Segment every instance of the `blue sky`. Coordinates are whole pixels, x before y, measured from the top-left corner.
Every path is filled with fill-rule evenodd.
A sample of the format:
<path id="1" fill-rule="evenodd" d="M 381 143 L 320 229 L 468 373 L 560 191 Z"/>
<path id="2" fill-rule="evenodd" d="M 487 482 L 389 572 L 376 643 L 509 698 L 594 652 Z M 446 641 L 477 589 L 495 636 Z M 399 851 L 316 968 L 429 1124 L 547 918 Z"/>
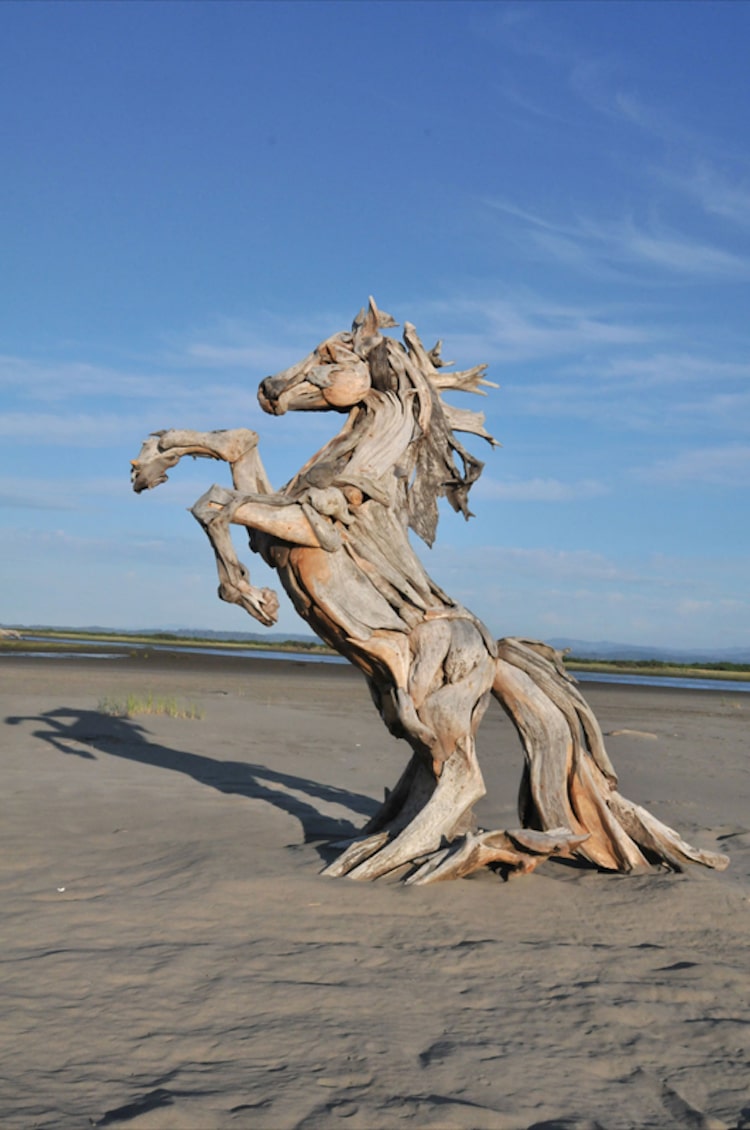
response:
<path id="1" fill-rule="evenodd" d="M 187 508 L 223 471 L 201 460 L 175 469 L 165 487 L 138 497 L 129 492 L 128 463 L 150 430 L 167 427 L 255 427 L 271 481 L 280 486 L 342 423 L 337 415 L 265 417 L 254 399 L 259 379 L 295 361 L 329 333 L 346 328 L 369 295 L 464 367 L 486 361 L 499 387 L 481 404 L 502 449 L 486 452 L 486 472 L 472 494 L 472 523 L 444 510 L 434 550 L 420 550 L 433 576 L 486 620 L 494 632 L 698 648 L 746 645 L 750 633 L 748 488 L 750 481 L 750 67 L 750 5 L 734 3 L 291 3 L 0 4 L 0 249 L 4 292 L 1 307 L 0 622 L 260 630 L 254 620 L 216 599 L 212 552 Z M 289 606 L 283 605 L 280 629 L 304 630 Z M 270 583 L 259 561 L 245 555 L 255 582 Z"/>

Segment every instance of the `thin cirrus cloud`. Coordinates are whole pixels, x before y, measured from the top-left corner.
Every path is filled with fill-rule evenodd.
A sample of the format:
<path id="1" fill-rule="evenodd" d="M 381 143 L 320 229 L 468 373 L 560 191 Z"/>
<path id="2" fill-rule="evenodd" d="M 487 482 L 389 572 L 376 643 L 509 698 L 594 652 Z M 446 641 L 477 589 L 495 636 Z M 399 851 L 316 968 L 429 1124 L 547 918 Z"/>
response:
<path id="1" fill-rule="evenodd" d="M 730 488 L 745 489 L 750 485 L 750 445 L 736 443 L 719 446 L 687 450 L 669 459 L 661 460 L 647 468 L 641 468 L 634 472 L 638 478 L 679 486 L 689 482 Z"/>
<path id="2" fill-rule="evenodd" d="M 552 478 L 537 477 L 533 479 L 504 482 L 489 478 L 481 478 L 475 489 L 475 496 L 502 501 L 541 502 L 575 502 L 602 496 L 609 493 L 609 488 L 603 483 L 590 479 L 573 482 L 565 482 Z"/>
<path id="3" fill-rule="evenodd" d="M 653 339 L 654 329 L 620 320 L 596 306 L 552 303 L 530 293 L 513 298 L 471 299 L 461 298 L 449 303 L 434 303 L 424 308 L 432 320 L 446 320 L 446 351 L 462 365 L 476 359 L 487 361 L 519 361 L 568 355 L 583 350 L 641 344 Z M 468 325 L 480 327 L 470 332 L 462 328 Z"/>
<path id="4" fill-rule="evenodd" d="M 45 484 L 24 482 L 20 485 L 14 482 L 7 486 L 0 481 L 0 510 L 15 509 L 26 511 L 31 510 L 58 511 L 73 511 L 80 508 L 80 504 L 71 500 L 64 488 L 60 489 L 59 484 Z"/>
<path id="5" fill-rule="evenodd" d="M 77 561 L 81 556 L 89 562 L 102 561 L 120 562 L 127 560 L 142 561 L 144 553 L 148 553 L 153 559 L 181 563 L 194 551 L 194 544 L 191 538 L 172 535 L 168 538 L 150 537 L 134 534 L 125 537 L 121 535 L 94 535 L 65 529 L 45 530 L 17 528 L 8 530 L 8 544 L 7 559 L 24 564 L 31 568 L 31 562 L 52 560 L 60 565 Z"/>
<path id="6" fill-rule="evenodd" d="M 638 225 L 633 219 L 613 220 L 579 219 L 571 223 L 556 222 L 500 198 L 485 199 L 485 205 L 495 212 L 523 222 L 526 227 L 526 241 L 528 246 L 568 265 L 610 271 L 613 265 L 623 268 L 647 268 L 678 276 L 681 281 L 688 279 L 736 279 L 750 276 L 750 260 L 746 257 L 655 224 L 648 228 Z"/>
<path id="7" fill-rule="evenodd" d="M 255 379 L 244 380 L 234 375 L 227 381 L 206 381 L 205 377 L 195 373 L 191 360 L 191 349 L 188 347 L 169 361 L 162 359 L 146 363 L 149 371 L 139 374 L 83 361 L 45 361 L 15 356 L 0 356 L 0 387 L 19 402 L 54 404 L 56 413 L 62 403 L 85 399 L 88 404 L 98 401 L 128 401 L 133 404 L 144 403 L 151 406 L 160 401 L 177 408 L 191 405 L 197 400 L 208 403 L 226 400 L 235 403 L 244 396 L 254 404 L 256 395 Z M 206 365 L 212 352 L 211 364 L 221 368 L 231 368 L 240 365 L 240 359 L 232 356 L 233 350 L 220 344 L 206 347 Z M 162 369 L 168 363 L 173 371 L 167 374 Z M 18 418 L 14 423 L 23 424 Z"/>
<path id="8" fill-rule="evenodd" d="M 39 444 L 93 447 L 108 447 L 121 440 L 122 436 L 130 431 L 138 434 L 144 429 L 141 417 L 127 418 L 114 413 L 73 413 L 66 416 L 51 412 L 11 412 L 0 415 L 0 437 L 6 440 L 20 442 L 32 440 Z"/>
<path id="9" fill-rule="evenodd" d="M 750 378 L 750 363 L 725 360 L 693 354 L 660 351 L 650 356 L 642 357 L 611 357 L 597 367 L 598 376 L 621 387 L 624 383 L 632 387 L 654 387 L 663 385 L 682 384 L 689 385 L 704 381 L 710 382 L 714 385 L 718 382 L 747 382 Z M 565 373 L 570 375 L 591 373 L 591 366 L 571 365 L 566 366 Z"/>
<path id="10" fill-rule="evenodd" d="M 556 581 L 566 580 L 585 581 L 616 581 L 623 584 L 639 583 L 642 579 L 641 571 L 619 561 L 615 561 L 601 553 L 585 549 L 571 550 L 485 545 L 475 554 L 473 570 L 483 583 L 487 576 L 493 579 L 502 578 L 526 579 L 538 577 Z M 442 575 L 459 577 L 463 581 L 466 577 L 466 553 L 452 546 L 436 546 L 431 555 L 431 560 Z"/>
<path id="11" fill-rule="evenodd" d="M 647 356 L 614 356 L 563 363 L 558 382 L 508 386 L 504 392 L 518 414 L 572 416 L 584 419 L 616 418 L 622 428 L 648 429 L 668 423 L 671 429 L 682 432 L 697 427 L 745 435 L 750 428 L 750 363 L 681 352 L 660 351 Z"/>
<path id="12" fill-rule="evenodd" d="M 733 180 L 706 161 L 701 161 L 687 174 L 664 170 L 657 170 L 657 175 L 661 181 L 696 201 L 706 214 L 719 217 L 744 228 L 750 228 L 750 183 L 746 180 Z"/>
<path id="13" fill-rule="evenodd" d="M 671 105 L 651 101 L 634 88 L 633 76 L 613 52 L 593 53 L 582 50 L 579 42 L 562 34 L 559 27 L 555 33 L 538 18 L 539 6 L 526 8 L 526 19 L 504 21 L 504 43 L 519 55 L 528 58 L 536 57 L 560 68 L 566 77 L 566 85 L 578 105 L 583 104 L 597 116 L 626 125 L 673 148 L 676 143 L 694 149 L 702 143 L 710 143 L 712 138 L 702 138 L 675 115 Z"/>
<path id="14" fill-rule="evenodd" d="M 502 404 L 505 413 L 520 417 L 556 418 L 594 422 L 610 428 L 615 426 L 619 435 L 629 431 L 645 433 L 662 432 L 667 425 L 673 435 L 705 434 L 709 431 L 722 434 L 747 435 L 750 430 L 750 391 L 714 391 L 709 387 L 693 389 L 687 380 L 677 394 L 665 380 L 663 390 L 656 384 L 645 396 L 640 380 L 615 382 L 603 379 L 592 364 L 589 382 L 572 382 L 569 377 L 557 382 L 519 384 L 515 383 L 504 386 Z"/>
<path id="15" fill-rule="evenodd" d="M 570 68 L 569 85 L 575 95 L 598 115 L 623 123 L 655 139 L 668 143 L 672 147 L 676 144 L 695 147 L 699 140 L 670 110 L 666 105 L 649 102 L 632 88 L 625 88 L 623 74 L 603 59 L 589 58 L 579 60 Z"/>
<path id="16" fill-rule="evenodd" d="M 247 368 L 256 371 L 275 370 L 283 365 L 286 355 L 283 349 L 270 346 L 246 345 L 231 345 L 207 342 L 196 342 L 188 345 L 185 349 L 183 360 L 189 364 L 211 367 Z"/>
<path id="17" fill-rule="evenodd" d="M 571 77 L 571 87 L 592 109 L 608 117 L 617 119 L 664 143 L 663 166 L 653 165 L 646 171 L 658 182 L 686 196 L 699 205 L 706 215 L 721 218 L 744 228 L 750 227 L 750 185 L 744 160 L 739 175 L 734 177 L 716 167 L 720 163 L 726 168 L 737 163 L 735 155 L 724 153 L 717 155 L 717 141 L 712 135 L 702 135 L 687 127 L 663 106 L 649 105 L 640 95 L 613 87 L 605 67 L 585 64 L 574 68 Z M 675 147 L 684 154 L 682 158 L 674 157 Z"/>
<path id="18" fill-rule="evenodd" d="M 694 426 L 698 423 L 704 433 L 708 428 L 744 434 L 750 433 L 750 392 L 731 393 L 726 391 L 684 401 L 675 408 L 675 416 Z"/>
<path id="19" fill-rule="evenodd" d="M 7 476 L 0 477 L 0 509 L 43 510 L 56 511 L 78 511 L 90 508 L 93 503 L 107 503 L 120 499 L 131 491 L 126 470 L 121 477 L 99 476 L 86 478 L 60 475 L 53 478 L 32 477 L 14 478 Z"/>
<path id="20" fill-rule="evenodd" d="M 173 342 L 165 357 L 171 363 L 183 367 L 232 369 L 237 368 L 248 370 L 256 380 L 289 366 L 308 354 L 312 345 L 333 333 L 347 329 L 359 310 L 352 308 L 342 315 L 329 310 L 287 318 L 271 311 L 258 311 L 246 319 L 217 316 L 207 328 L 197 329 L 185 340 Z M 362 294 L 360 302 L 368 297 Z"/>
<path id="21" fill-rule="evenodd" d="M 233 373 L 228 380 L 207 380 L 187 364 L 165 377 L 158 365 L 142 375 L 85 362 L 43 362 L 29 358 L 5 356 L 0 357 L 0 389 L 6 393 L 7 410 L 0 414 L 0 435 L 6 443 L 34 441 L 52 445 L 76 445 L 88 448 L 109 446 L 128 435 L 133 443 L 142 440 L 151 430 L 173 426 L 221 427 L 239 416 L 246 425 L 260 419 L 256 374 L 246 380 Z"/>
<path id="22" fill-rule="evenodd" d="M 167 397 L 179 391 L 179 387 L 173 378 L 153 373 L 143 375 L 119 371 L 110 367 L 84 362 L 54 361 L 48 362 L 3 354 L 0 358 L 0 388 L 32 400 L 60 401 L 77 397 L 99 397 L 103 395 L 110 397 L 152 400 L 161 396 Z"/>

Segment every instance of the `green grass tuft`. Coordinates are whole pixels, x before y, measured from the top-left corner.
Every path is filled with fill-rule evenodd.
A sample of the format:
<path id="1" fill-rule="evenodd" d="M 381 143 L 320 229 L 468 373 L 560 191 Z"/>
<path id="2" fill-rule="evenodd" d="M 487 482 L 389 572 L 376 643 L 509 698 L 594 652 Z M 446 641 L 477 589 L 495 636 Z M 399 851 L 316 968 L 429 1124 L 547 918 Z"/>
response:
<path id="1" fill-rule="evenodd" d="M 107 696 L 101 699 L 98 705 L 98 709 L 101 713 L 114 717 L 122 717 L 129 718 L 141 715 L 158 715 L 191 720 L 201 720 L 204 716 L 204 712 L 193 703 L 181 704 L 174 698 L 155 698 L 150 693 L 146 698 L 131 693 L 124 699 Z"/>

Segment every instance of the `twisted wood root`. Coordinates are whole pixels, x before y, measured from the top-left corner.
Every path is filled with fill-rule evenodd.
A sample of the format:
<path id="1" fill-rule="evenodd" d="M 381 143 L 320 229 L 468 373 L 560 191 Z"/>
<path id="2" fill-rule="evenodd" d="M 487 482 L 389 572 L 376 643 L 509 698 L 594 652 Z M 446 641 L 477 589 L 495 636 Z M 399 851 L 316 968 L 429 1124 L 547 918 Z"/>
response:
<path id="1" fill-rule="evenodd" d="M 472 807 L 485 792 L 472 741 L 461 743 L 437 779 L 416 753 L 398 783 L 358 838 L 323 873 L 369 881 L 409 865 L 412 870 L 405 882 L 422 884 L 462 877 L 489 865 L 508 873 L 529 873 L 547 858 L 579 858 L 599 868 L 619 872 L 642 871 L 657 863 L 679 872 L 690 862 L 721 870 L 729 864 L 727 856 L 695 848 L 642 807 L 622 796 L 595 716 L 553 649 L 535 641 L 508 639 L 499 641 L 494 693 L 520 734 L 526 760 L 519 795 L 520 829 L 487 831 L 474 828 Z"/>

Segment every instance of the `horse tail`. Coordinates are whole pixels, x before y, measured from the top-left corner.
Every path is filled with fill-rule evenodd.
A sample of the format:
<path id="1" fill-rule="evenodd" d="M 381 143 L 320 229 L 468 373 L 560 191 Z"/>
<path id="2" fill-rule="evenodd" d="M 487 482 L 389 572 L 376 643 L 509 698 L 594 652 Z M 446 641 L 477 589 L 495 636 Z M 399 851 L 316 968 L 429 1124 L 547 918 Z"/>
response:
<path id="1" fill-rule="evenodd" d="M 689 861 L 720 869 L 727 865 L 727 857 L 694 848 L 645 810 L 622 796 L 617 789 L 617 776 L 605 748 L 602 732 L 594 713 L 563 666 L 562 653 L 539 641 L 510 638 L 499 640 L 493 693 L 518 730 L 525 755 L 525 764 L 518 799 L 519 816 L 524 827 L 546 831 L 563 826 L 588 837 L 574 849 L 576 855 L 603 869 L 621 871 L 643 870 L 656 861 L 680 872 Z"/>

